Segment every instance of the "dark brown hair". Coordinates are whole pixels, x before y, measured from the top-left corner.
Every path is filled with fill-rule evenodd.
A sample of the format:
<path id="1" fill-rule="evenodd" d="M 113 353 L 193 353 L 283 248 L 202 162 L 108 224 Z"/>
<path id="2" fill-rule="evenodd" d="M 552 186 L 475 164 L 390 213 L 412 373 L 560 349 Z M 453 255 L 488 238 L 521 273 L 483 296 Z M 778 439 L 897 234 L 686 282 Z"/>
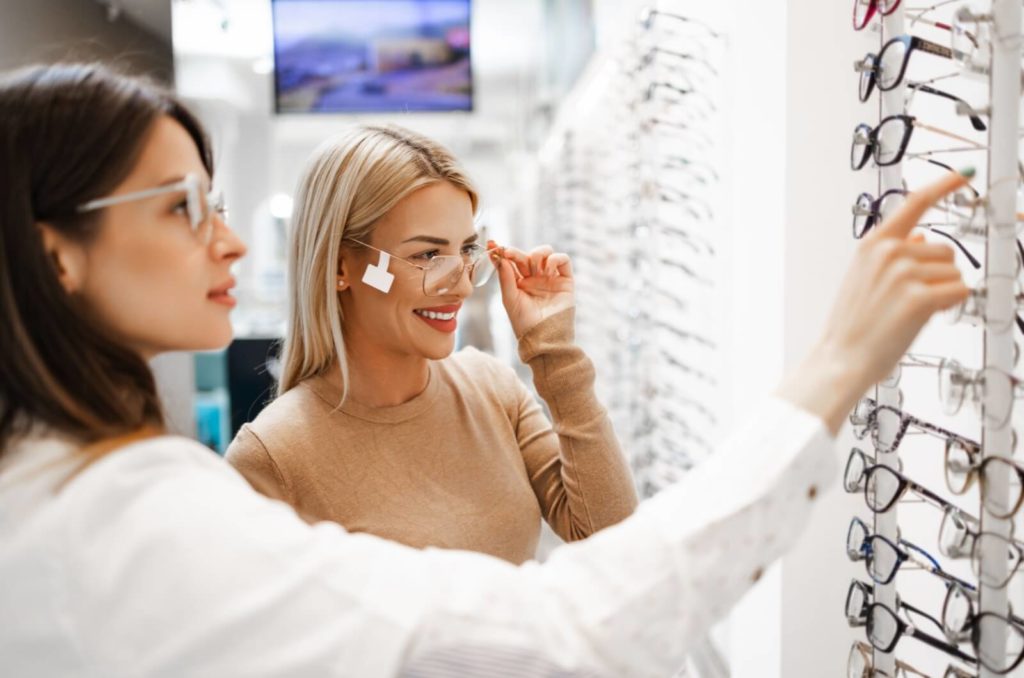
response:
<path id="1" fill-rule="evenodd" d="M 165 89 L 144 79 L 122 75 L 98 64 L 35 65 L 0 76 L 0 456 L 13 437 L 38 424 L 89 443 L 134 431 L 144 426 L 162 426 L 163 418 L 153 376 L 144 359 L 113 339 L 77 297 L 68 294 L 60 283 L 54 260 L 45 252 L 39 222 L 44 222 L 65 236 L 85 243 L 96 234 L 102 213 L 78 214 L 77 206 L 110 193 L 131 172 L 154 123 L 163 115 L 177 120 L 193 138 L 208 171 L 212 174 L 211 151 L 201 124 Z"/>

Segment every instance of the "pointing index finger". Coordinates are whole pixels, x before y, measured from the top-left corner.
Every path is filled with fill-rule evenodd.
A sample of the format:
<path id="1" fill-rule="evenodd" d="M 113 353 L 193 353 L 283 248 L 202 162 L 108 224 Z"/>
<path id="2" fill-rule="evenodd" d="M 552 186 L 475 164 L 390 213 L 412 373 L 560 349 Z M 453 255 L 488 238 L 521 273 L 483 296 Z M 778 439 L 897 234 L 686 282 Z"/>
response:
<path id="1" fill-rule="evenodd" d="M 944 196 L 966 185 L 975 172 L 974 168 L 970 167 L 957 172 L 950 172 L 940 179 L 908 195 L 902 207 L 879 227 L 874 234 L 876 238 L 890 238 L 905 239 L 929 209 Z"/>

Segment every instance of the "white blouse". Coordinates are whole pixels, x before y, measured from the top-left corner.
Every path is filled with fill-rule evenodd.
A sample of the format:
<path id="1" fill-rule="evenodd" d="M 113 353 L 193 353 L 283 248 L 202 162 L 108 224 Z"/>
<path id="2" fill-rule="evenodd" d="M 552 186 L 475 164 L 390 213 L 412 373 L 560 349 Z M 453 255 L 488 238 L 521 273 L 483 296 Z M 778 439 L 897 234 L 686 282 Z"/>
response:
<path id="1" fill-rule="evenodd" d="M 820 420 L 780 400 L 771 400 L 711 458 L 674 487 L 643 503 L 634 516 L 581 542 L 558 547 L 546 563 L 517 566 L 481 554 L 433 549 L 419 551 L 326 523 L 308 526 L 287 506 L 259 496 L 227 463 L 193 441 L 167 436 L 132 444 L 103 458 L 60 488 L 76 462 L 73 446 L 55 437 L 25 439 L 0 456 L 0 676 L 218 676 L 355 676 L 361 678 L 381 676 L 668 676 L 681 666 L 691 643 L 702 637 L 798 537 L 818 490 L 831 483 L 837 469 L 832 439 Z"/>

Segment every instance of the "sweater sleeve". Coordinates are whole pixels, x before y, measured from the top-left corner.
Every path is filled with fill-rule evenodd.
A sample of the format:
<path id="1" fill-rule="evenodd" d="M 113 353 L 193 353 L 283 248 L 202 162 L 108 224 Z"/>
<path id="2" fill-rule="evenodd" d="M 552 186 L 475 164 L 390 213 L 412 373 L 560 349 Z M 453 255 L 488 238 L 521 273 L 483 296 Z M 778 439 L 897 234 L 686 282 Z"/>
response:
<path id="1" fill-rule="evenodd" d="M 574 310 L 569 309 L 544 320 L 525 334 L 519 341 L 519 356 L 531 369 L 537 391 L 548 405 L 554 422 L 553 428 L 533 395 L 517 380 L 518 394 L 517 437 L 531 483 L 545 518 L 554 531 L 566 541 L 582 539 L 625 518 L 635 510 L 638 502 L 633 480 L 617 440 L 610 420 L 594 391 L 595 371 L 592 362 L 574 342 Z"/>
<path id="2" fill-rule="evenodd" d="M 247 423 L 243 425 L 225 453 L 225 458 L 249 483 L 257 491 L 270 498 L 280 500 L 295 506 L 292 495 L 282 474 L 263 442 Z"/>
<path id="3" fill-rule="evenodd" d="M 763 570 L 796 543 L 822 490 L 835 479 L 834 443 L 818 418 L 774 399 L 679 483 L 647 501 L 629 518 L 587 540 L 557 548 L 543 565 L 532 561 L 518 567 L 478 553 L 438 549 L 415 550 L 365 534 L 348 534 L 334 522 L 305 525 L 286 506 L 257 497 L 243 480 L 197 444 L 174 438 L 155 439 L 105 457 L 67 486 L 45 524 L 35 524 L 27 533 L 48 535 L 45 567 L 31 559 L 31 569 L 51 582 L 59 607 L 40 599 L 18 626 L 38 633 L 40 620 L 50 618 L 82 653 L 82 669 L 59 674 L 90 676 L 189 676 L 461 677 L 528 676 L 661 678 L 676 671 L 693 645 L 748 591 Z M 37 673 L 3 670 L 11 665 L 35 667 L 49 655 L 39 642 L 10 645 L 10 633 L 0 634 L 0 674 Z M 29 575 L 2 567 L 20 541 L 0 552 L 0 570 L 21 581 Z"/>

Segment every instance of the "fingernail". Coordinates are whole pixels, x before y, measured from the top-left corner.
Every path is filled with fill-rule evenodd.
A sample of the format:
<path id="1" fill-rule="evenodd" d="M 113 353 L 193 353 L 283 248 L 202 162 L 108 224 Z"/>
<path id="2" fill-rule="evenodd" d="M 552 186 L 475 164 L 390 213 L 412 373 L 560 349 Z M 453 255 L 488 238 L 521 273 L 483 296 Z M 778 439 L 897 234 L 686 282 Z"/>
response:
<path id="1" fill-rule="evenodd" d="M 965 178 L 969 179 L 974 177 L 976 173 L 976 169 L 972 166 L 968 166 L 960 169 L 959 174 Z"/>

